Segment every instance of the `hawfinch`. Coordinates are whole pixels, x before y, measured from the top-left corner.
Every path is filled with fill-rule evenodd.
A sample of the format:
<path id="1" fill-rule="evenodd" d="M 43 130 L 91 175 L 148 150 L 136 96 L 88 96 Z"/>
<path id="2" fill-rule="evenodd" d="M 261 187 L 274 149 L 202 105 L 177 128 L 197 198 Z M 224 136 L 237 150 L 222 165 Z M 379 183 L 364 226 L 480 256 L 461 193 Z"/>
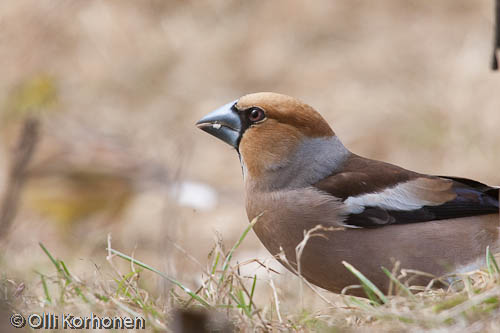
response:
<path id="1" fill-rule="evenodd" d="M 364 158 L 349 151 L 318 112 L 295 98 L 275 93 L 257 93 L 244 96 L 217 109 L 197 122 L 199 128 L 234 147 L 240 158 L 246 193 L 246 209 L 249 220 L 261 215 L 253 229 L 266 248 L 274 255 L 284 252 L 278 259 L 297 270 L 296 247 L 303 241 L 305 233 L 319 225 L 324 227 L 307 240 L 299 258 L 301 274 L 313 284 L 334 292 L 339 292 L 346 286 L 357 284 L 357 278 L 343 266 L 342 261 L 349 262 L 380 288 L 386 291 L 390 280 L 379 267 L 393 268 L 395 260 L 400 260 L 400 266 L 438 275 L 470 269 L 482 263 L 487 245 L 498 250 L 499 224 L 499 189 L 470 179 L 422 174 L 383 162 Z"/>

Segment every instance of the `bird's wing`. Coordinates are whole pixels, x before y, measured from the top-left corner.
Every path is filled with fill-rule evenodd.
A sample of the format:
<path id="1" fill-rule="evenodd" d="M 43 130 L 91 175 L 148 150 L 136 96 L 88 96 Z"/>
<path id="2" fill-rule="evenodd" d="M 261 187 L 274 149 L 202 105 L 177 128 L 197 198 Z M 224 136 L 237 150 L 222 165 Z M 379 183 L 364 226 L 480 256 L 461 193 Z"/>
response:
<path id="1" fill-rule="evenodd" d="M 362 227 L 374 227 L 392 224 L 400 224 L 431 221 L 479 215 L 499 213 L 499 189 L 469 179 L 461 178 L 423 175 L 386 163 L 367 159 L 354 155 L 345 162 L 341 172 L 335 173 L 313 185 L 318 189 L 343 200 L 345 211 L 345 224 Z"/>

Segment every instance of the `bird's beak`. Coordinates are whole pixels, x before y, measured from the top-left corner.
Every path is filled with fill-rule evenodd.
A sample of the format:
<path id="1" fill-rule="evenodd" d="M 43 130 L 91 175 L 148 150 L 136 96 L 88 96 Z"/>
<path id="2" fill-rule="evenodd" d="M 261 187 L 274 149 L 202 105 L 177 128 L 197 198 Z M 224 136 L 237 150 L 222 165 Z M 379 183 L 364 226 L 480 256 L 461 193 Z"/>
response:
<path id="1" fill-rule="evenodd" d="M 235 148 L 238 147 L 242 127 L 242 123 L 236 108 L 235 106 L 238 101 L 233 101 L 215 110 L 201 119 L 196 124 L 196 126 L 206 132 L 222 140 Z"/>

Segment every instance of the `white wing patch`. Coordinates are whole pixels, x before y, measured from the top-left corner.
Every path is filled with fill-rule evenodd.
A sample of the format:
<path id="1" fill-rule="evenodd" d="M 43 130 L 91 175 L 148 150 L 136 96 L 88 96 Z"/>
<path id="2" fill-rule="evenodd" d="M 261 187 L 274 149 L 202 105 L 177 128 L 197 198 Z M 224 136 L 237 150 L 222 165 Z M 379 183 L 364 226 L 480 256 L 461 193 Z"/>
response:
<path id="1" fill-rule="evenodd" d="M 407 182 L 396 185 L 396 186 L 377 193 L 371 193 L 347 198 L 344 202 L 347 212 L 353 214 L 357 214 L 362 213 L 367 206 L 374 207 L 379 207 L 386 210 L 405 211 L 409 211 L 419 209 L 425 206 L 433 206 L 442 204 L 452 198 L 448 195 L 444 195 L 441 200 L 436 200 L 435 195 L 432 194 L 438 194 L 442 188 L 433 193 L 431 189 L 429 197 L 435 200 L 425 200 L 426 189 L 418 183 L 419 179 L 416 180 Z"/>

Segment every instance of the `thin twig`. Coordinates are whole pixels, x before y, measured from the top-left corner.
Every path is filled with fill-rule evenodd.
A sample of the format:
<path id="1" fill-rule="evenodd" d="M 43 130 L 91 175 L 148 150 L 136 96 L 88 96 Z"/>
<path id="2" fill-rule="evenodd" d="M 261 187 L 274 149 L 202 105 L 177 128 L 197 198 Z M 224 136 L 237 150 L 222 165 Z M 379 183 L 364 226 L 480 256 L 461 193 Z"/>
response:
<path id="1" fill-rule="evenodd" d="M 17 213 L 21 191 L 26 179 L 26 169 L 34 153 L 39 137 L 39 121 L 35 118 L 29 118 L 24 121 L 23 128 L 16 147 L 13 153 L 13 157 L 9 172 L 6 188 L 3 199 L 0 205 L 0 238 L 6 234 Z"/>
<path id="2" fill-rule="evenodd" d="M 310 238 L 315 237 L 320 237 L 328 239 L 326 235 L 320 232 L 316 232 L 319 230 L 324 231 L 342 231 L 346 229 L 343 227 L 325 227 L 321 225 L 316 225 L 315 227 L 306 231 L 304 229 L 304 237 L 302 241 L 296 246 L 295 250 L 296 254 L 297 270 L 297 275 L 303 279 L 300 281 L 307 281 L 303 278 L 302 273 L 301 258 L 305 247 L 307 244 Z M 301 304 L 302 308 L 304 308 L 303 291 L 303 283 L 300 283 L 299 288 Z"/>
<path id="3" fill-rule="evenodd" d="M 498 61 L 497 52 L 500 48 L 500 0 L 496 0 L 495 3 L 495 18 L 494 37 L 494 41 L 492 59 L 491 66 L 492 70 L 498 70 Z"/>

